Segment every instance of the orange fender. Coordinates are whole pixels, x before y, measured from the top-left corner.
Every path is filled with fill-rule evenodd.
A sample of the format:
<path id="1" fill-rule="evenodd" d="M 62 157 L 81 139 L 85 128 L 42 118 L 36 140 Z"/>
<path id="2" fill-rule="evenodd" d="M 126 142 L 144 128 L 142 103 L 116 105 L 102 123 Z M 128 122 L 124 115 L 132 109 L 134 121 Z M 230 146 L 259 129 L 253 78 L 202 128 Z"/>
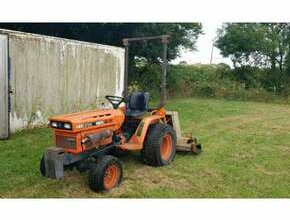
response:
<path id="1" fill-rule="evenodd" d="M 159 115 L 152 115 L 143 119 L 136 130 L 135 134 L 133 135 L 132 136 L 129 142 L 122 145 L 120 147 L 125 150 L 140 150 L 143 148 L 143 144 L 145 140 L 145 139 L 149 126 L 157 121 L 162 121 L 163 117 Z"/>

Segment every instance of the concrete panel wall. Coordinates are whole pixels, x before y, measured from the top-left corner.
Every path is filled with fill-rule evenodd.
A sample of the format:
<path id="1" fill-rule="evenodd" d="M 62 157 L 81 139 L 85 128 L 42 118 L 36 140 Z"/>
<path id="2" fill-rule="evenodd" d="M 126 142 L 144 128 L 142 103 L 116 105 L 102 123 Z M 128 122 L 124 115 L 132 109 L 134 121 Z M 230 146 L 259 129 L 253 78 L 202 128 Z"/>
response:
<path id="1" fill-rule="evenodd" d="M 100 103 L 104 101 L 103 97 L 108 94 L 117 95 L 121 95 L 123 90 L 124 50 L 121 48 L 77 41 L 45 36 L 4 30 L 0 29 L 0 33 L 7 33 L 9 36 L 9 54 L 11 62 L 11 88 L 13 91 L 12 100 L 12 110 L 10 120 L 11 130 L 33 127 L 47 122 L 47 117 L 52 115 L 79 111 L 98 107 Z"/>

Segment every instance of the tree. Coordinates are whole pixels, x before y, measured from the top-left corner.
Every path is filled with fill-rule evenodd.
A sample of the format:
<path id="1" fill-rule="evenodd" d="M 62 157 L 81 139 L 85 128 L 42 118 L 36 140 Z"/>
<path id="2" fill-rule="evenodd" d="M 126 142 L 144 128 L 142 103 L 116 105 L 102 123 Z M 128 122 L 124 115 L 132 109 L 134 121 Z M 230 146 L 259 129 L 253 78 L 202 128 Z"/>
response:
<path id="1" fill-rule="evenodd" d="M 234 67 L 240 66 L 241 67 L 252 67 L 250 66 L 266 68 L 270 67 L 272 76 L 268 79 L 275 80 L 278 86 L 280 86 L 287 75 L 285 72 L 287 65 L 288 67 L 289 47 L 290 25 L 287 23 L 226 23 L 218 32 L 218 38 L 215 45 L 220 49 L 223 56 L 230 57 L 233 63 Z"/>
<path id="2" fill-rule="evenodd" d="M 0 28 L 4 28 L 35 33 L 86 41 L 117 46 L 122 46 L 122 38 L 168 34 L 171 36 L 168 58 L 170 60 L 174 59 L 179 56 L 182 48 L 190 49 L 194 50 L 196 41 L 198 37 L 202 32 L 202 27 L 200 23 L 1 23 Z M 131 56 L 143 57 L 152 62 L 159 63 L 162 49 L 161 44 L 156 44 L 149 42 L 146 44 L 134 44 L 131 48 Z"/>
<path id="3" fill-rule="evenodd" d="M 4 28 L 22 31 L 73 39 L 109 45 L 122 46 L 122 38 L 147 36 L 167 34 L 171 36 L 168 51 L 168 61 L 172 60 L 178 57 L 182 48 L 195 50 L 195 43 L 202 31 L 202 27 L 200 23 L 1 23 L 0 28 Z M 140 43 L 135 43 L 130 46 L 129 61 L 129 80 L 132 81 L 138 80 L 142 81 L 142 77 L 146 76 L 151 73 L 146 73 L 147 68 L 137 70 L 136 63 L 140 61 L 140 58 L 145 60 L 147 65 L 158 64 L 162 59 L 162 43 L 148 42 L 144 44 Z M 155 81 L 158 82 L 157 78 Z"/>
<path id="4" fill-rule="evenodd" d="M 283 65 L 289 50 L 289 43 L 290 25 L 287 23 L 227 23 L 218 31 L 218 38 L 215 45 L 220 49 L 223 55 L 232 59 L 234 66 L 237 64 L 244 65 L 258 65 L 262 66 L 269 65 L 274 69 L 277 65 L 281 73 L 283 72 Z"/>

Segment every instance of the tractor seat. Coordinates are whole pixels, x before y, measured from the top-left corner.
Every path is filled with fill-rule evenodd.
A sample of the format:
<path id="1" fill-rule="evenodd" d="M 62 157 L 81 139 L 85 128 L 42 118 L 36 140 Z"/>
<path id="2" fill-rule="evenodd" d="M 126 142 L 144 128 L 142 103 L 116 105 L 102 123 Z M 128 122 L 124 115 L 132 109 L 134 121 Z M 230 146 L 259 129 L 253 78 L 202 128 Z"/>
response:
<path id="1" fill-rule="evenodd" d="M 141 116 L 147 112 L 149 103 L 149 94 L 148 92 L 142 93 L 144 92 L 133 92 L 128 98 L 128 100 L 126 106 L 126 111 L 125 115 L 131 117 L 137 117 Z"/>

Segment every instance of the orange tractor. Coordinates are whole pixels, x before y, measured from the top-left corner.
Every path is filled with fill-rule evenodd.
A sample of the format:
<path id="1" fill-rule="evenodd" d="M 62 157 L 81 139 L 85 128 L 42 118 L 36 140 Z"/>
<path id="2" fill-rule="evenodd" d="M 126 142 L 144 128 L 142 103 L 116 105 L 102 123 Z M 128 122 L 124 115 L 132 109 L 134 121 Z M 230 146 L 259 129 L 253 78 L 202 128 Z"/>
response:
<path id="1" fill-rule="evenodd" d="M 164 108 L 166 94 L 165 90 L 166 80 L 167 51 L 168 35 L 160 36 L 123 39 L 123 43 L 125 47 L 125 71 L 124 90 L 123 97 L 115 96 L 106 96 L 106 98 L 111 104 L 114 109 L 102 109 L 57 116 L 49 118 L 50 126 L 54 131 L 54 138 L 55 146 L 48 148 L 42 158 L 40 165 L 41 174 L 50 178 L 57 179 L 62 179 L 64 176 L 64 170 L 76 167 L 80 172 L 89 170 L 89 187 L 96 192 L 109 190 L 119 185 L 122 180 L 123 173 L 122 164 L 116 155 L 124 152 L 135 151 L 140 151 L 145 164 L 152 166 L 162 166 L 170 164 L 174 159 L 176 151 L 186 151 L 198 154 L 201 150 L 201 145 L 197 144 L 196 139 L 191 137 L 182 137 L 177 112 L 167 112 Z M 163 73 L 161 90 L 162 98 L 160 104 L 154 108 L 149 108 L 149 94 L 146 92 L 134 92 L 127 97 L 128 79 L 128 62 L 129 42 L 149 40 L 159 40 L 163 43 Z"/>

